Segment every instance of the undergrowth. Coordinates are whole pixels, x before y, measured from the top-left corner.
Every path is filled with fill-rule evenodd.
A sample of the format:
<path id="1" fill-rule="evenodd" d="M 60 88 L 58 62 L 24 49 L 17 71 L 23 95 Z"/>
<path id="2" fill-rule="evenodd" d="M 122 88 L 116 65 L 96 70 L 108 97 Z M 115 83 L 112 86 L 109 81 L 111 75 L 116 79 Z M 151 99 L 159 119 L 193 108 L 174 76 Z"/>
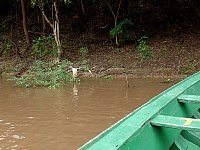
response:
<path id="1" fill-rule="evenodd" d="M 138 50 L 139 54 L 141 60 L 145 60 L 149 59 L 153 57 L 153 52 L 151 47 L 149 46 L 148 41 L 148 37 L 144 36 L 142 36 L 138 41 L 137 52 Z"/>
<path id="2" fill-rule="evenodd" d="M 55 56 L 57 53 L 57 46 L 53 36 L 41 36 L 33 40 L 32 47 L 32 54 L 37 58 L 42 58 L 46 56 L 46 55 Z"/>
<path id="3" fill-rule="evenodd" d="M 18 85 L 24 87 L 30 87 L 43 86 L 51 88 L 56 88 L 60 86 L 64 85 L 70 82 L 79 82 L 79 79 L 72 76 L 71 70 L 69 68 L 70 64 L 71 65 L 73 64 L 71 62 L 67 60 L 63 60 L 63 61 L 57 64 L 54 63 L 54 61 L 50 61 L 46 62 L 39 60 L 34 63 L 34 64 L 29 70 L 20 77 L 14 77 L 13 79 L 16 83 Z"/>

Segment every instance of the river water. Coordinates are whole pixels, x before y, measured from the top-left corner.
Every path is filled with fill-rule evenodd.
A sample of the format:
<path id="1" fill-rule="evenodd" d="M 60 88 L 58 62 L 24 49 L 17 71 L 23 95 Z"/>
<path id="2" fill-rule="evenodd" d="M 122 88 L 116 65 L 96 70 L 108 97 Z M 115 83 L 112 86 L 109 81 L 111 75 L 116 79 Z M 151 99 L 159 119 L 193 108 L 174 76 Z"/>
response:
<path id="1" fill-rule="evenodd" d="M 1 80 L 0 78 L 0 150 L 75 150 L 89 140 L 120 119 L 146 102 L 154 96 L 174 84 L 174 83 L 167 84 L 162 82 L 166 79 L 129 79 L 129 87 L 124 79 L 104 80 L 82 79 L 80 84 L 71 84 L 58 89 L 38 88 L 29 88 L 27 89 L 15 86 L 11 81 Z"/>

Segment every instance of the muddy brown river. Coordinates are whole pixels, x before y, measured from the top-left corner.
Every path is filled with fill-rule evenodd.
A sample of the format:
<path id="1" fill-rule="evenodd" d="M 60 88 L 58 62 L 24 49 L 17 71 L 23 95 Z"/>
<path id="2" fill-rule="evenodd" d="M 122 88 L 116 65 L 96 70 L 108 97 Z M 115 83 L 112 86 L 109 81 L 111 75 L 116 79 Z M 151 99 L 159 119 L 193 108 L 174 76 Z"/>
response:
<path id="1" fill-rule="evenodd" d="M 0 80 L 0 150 L 74 150 L 78 148 L 86 142 L 123 117 L 143 104 L 151 98 L 172 85 L 176 83 L 167 84 L 162 82 L 166 79 L 129 79 L 129 87 L 124 79 L 104 80 L 82 79 L 80 84 L 71 84 L 58 89 L 38 88 L 30 88 L 26 89 L 15 86 L 11 81 Z"/>

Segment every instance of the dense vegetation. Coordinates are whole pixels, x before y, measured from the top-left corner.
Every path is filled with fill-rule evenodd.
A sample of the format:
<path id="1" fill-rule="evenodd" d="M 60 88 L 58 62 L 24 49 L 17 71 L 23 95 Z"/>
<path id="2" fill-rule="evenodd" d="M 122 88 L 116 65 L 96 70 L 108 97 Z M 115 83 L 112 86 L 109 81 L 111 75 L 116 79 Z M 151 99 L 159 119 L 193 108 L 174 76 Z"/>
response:
<path id="1" fill-rule="evenodd" d="M 117 46 L 119 51 L 122 45 L 133 44 L 138 52 L 138 57 L 143 61 L 153 57 L 153 53 L 152 49 L 148 44 L 148 39 L 157 34 L 165 33 L 178 35 L 182 32 L 199 34 L 198 30 L 200 17 L 199 9 L 200 3 L 198 0 L 18 0 L 0 0 L 0 34 L 0 57 L 11 58 L 16 58 L 29 61 L 35 60 L 52 61 L 55 63 L 61 63 L 63 59 L 68 59 L 75 60 L 76 57 L 72 58 L 69 56 L 69 52 L 79 54 L 82 60 L 87 60 L 87 55 L 89 51 L 88 45 L 95 44 L 100 46 L 105 45 Z M 50 69 L 60 69 L 58 66 Z M 52 85 L 49 82 L 47 86 Z"/>
<path id="2" fill-rule="evenodd" d="M 53 1 L 45 0 L 22 0 L 18 1 L 12 0 L 0 0 L 0 10 L 1 18 L 0 31 L 2 36 L 3 32 L 10 32 L 10 37 L 1 36 L 1 40 L 5 40 L 5 44 L 2 51 L 1 48 L 1 55 L 13 48 L 16 50 L 17 55 L 20 55 L 20 51 L 16 47 L 26 45 L 26 50 L 27 52 L 31 51 L 31 45 L 36 42 L 40 42 L 40 37 L 43 35 L 54 35 L 57 48 L 62 46 L 62 38 L 70 38 L 70 35 L 75 34 L 81 34 L 85 32 L 97 35 L 107 35 L 117 45 L 123 44 L 124 42 L 129 41 L 135 42 L 142 36 L 146 35 L 150 36 L 156 32 L 165 31 L 173 28 L 173 32 L 178 32 L 191 29 L 191 27 L 199 23 L 199 1 L 195 0 L 190 1 L 176 0 L 175 1 L 169 0 L 117 0 L 57 0 Z M 24 32 L 25 38 L 19 39 L 23 36 L 19 36 Z M 59 56 L 63 54 L 61 49 Z M 38 41 L 33 42 L 37 37 Z M 21 44 L 22 40 L 26 43 Z M 111 38 L 115 36 L 115 40 Z"/>

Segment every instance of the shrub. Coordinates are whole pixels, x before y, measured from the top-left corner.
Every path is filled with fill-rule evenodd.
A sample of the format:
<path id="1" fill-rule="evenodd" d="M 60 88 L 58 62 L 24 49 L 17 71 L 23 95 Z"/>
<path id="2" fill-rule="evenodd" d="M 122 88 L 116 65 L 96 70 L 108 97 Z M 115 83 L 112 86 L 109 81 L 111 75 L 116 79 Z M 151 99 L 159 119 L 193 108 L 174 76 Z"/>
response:
<path id="1" fill-rule="evenodd" d="M 37 39 L 33 40 L 32 45 L 32 54 L 37 58 L 41 58 L 47 55 L 54 56 L 57 54 L 57 46 L 55 40 L 53 36 L 47 36 L 49 37 L 43 36 L 39 37 Z"/>
<path id="2" fill-rule="evenodd" d="M 120 42 L 123 42 L 135 39 L 135 38 L 131 32 L 130 31 L 130 30 L 133 25 L 132 21 L 128 19 L 124 19 L 124 20 L 119 22 L 115 27 L 116 28 L 112 28 L 110 31 L 110 35 L 114 37 L 119 36 L 120 40 L 119 38 Z"/>
<path id="3" fill-rule="evenodd" d="M 5 55 L 3 56 L 11 54 L 13 51 L 14 46 L 10 40 L 6 39 L 3 44 L 2 48 L 0 50 L 0 55 Z"/>
<path id="4" fill-rule="evenodd" d="M 151 48 L 148 44 L 148 37 L 144 36 L 142 36 L 138 41 L 137 52 L 138 50 L 141 59 L 144 60 L 149 59 L 153 57 L 152 49 Z"/>
<path id="5" fill-rule="evenodd" d="M 88 53 L 88 51 L 89 51 L 87 47 L 81 47 L 80 50 L 79 50 L 83 58 L 85 58 Z"/>
<path id="6" fill-rule="evenodd" d="M 69 66 L 72 64 L 71 62 L 67 60 L 63 60 L 62 62 L 58 64 L 54 64 L 54 62 L 52 61 L 46 62 L 39 60 L 40 61 L 36 61 L 32 68 L 19 78 L 15 77 L 12 79 L 17 82 L 16 83 L 16 84 L 23 87 L 29 87 L 42 86 L 46 86 L 50 88 L 55 88 L 64 85 L 69 82 L 75 82 L 79 81 L 79 79 L 72 76 L 71 70 L 69 70 Z"/>

